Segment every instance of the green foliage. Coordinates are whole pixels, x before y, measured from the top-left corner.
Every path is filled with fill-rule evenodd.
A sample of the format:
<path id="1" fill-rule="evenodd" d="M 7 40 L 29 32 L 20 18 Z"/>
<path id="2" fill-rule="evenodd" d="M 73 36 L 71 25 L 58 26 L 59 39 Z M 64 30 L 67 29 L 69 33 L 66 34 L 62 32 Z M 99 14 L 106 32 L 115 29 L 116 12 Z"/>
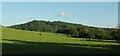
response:
<path id="1" fill-rule="evenodd" d="M 110 34 L 112 38 L 118 41 L 120 41 L 120 29 L 116 29 L 112 30 L 112 32 Z"/>
<path id="2" fill-rule="evenodd" d="M 78 26 L 82 26 L 83 25 L 77 24 L 67 23 L 59 21 L 49 22 L 51 21 L 43 21 L 33 20 L 33 21 L 23 24 L 18 25 L 8 26 L 11 28 L 23 30 L 34 31 L 47 32 L 56 32 L 60 29 L 63 28 L 61 29 L 67 30 L 67 28 L 78 27 Z"/>
<path id="3" fill-rule="evenodd" d="M 113 39 L 117 39 L 118 35 L 118 33 L 117 29 L 113 29 L 115 30 L 111 30 L 113 31 L 110 33 Z"/>
<path id="4" fill-rule="evenodd" d="M 117 41 L 120 41 L 120 29 L 118 29 L 117 32 Z"/>
<path id="5" fill-rule="evenodd" d="M 96 32 L 95 37 L 97 37 L 99 39 L 106 39 L 107 37 L 107 32 L 104 30 L 102 29 L 98 29 L 94 32 Z"/>

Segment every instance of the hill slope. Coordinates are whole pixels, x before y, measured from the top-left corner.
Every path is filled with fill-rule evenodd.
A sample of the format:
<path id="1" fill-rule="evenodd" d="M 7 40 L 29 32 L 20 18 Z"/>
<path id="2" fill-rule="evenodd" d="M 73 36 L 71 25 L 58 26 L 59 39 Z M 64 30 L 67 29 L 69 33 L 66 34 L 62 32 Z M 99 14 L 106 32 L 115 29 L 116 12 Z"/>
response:
<path id="1" fill-rule="evenodd" d="M 77 27 L 88 27 L 80 24 L 76 24 L 64 22 L 58 21 L 51 22 L 49 21 L 45 21 L 33 20 L 33 21 L 23 24 L 10 26 L 8 27 L 12 28 L 24 30 L 33 31 L 47 32 L 57 32 L 58 29 L 68 28 Z"/>
<path id="2" fill-rule="evenodd" d="M 114 40 L 104 40 L 103 42 L 89 41 L 83 41 L 83 38 L 70 38 L 68 37 L 64 34 L 49 33 L 45 32 L 41 32 L 42 35 L 39 35 L 39 32 L 29 31 L 18 30 L 14 29 L 8 28 L 3 27 L 2 34 L 3 32 L 2 37 L 3 35 L 2 39 L 3 41 L 2 40 L 3 48 L 3 54 L 117 54 L 119 53 L 119 49 L 120 45 L 119 46 L 117 42 L 116 44 Z"/>
<path id="3" fill-rule="evenodd" d="M 86 27 L 96 29 L 99 27 L 87 26 L 80 24 L 68 23 L 68 22 L 54 21 L 52 22 L 48 21 L 34 20 L 33 21 L 22 24 L 17 25 L 9 26 L 8 27 L 16 29 L 24 30 L 33 31 L 47 32 L 57 32 L 58 29 L 70 28 L 74 28 L 74 27 L 78 28 L 79 27 L 83 28 Z M 100 28 L 105 30 L 107 31 L 110 31 L 114 29 L 115 28 Z"/>
<path id="4" fill-rule="evenodd" d="M 9 26 L 9 28 L 11 28 L 23 30 L 32 31 L 42 32 L 46 32 L 61 33 L 68 34 L 73 37 L 82 38 L 87 38 L 102 39 L 111 39 L 119 41 L 118 38 L 120 37 L 116 36 L 117 34 L 117 29 L 107 28 L 100 28 L 87 26 L 79 24 L 67 23 L 68 22 L 54 21 L 55 22 L 45 21 L 33 20 L 33 21 L 26 23 L 18 25 Z"/>

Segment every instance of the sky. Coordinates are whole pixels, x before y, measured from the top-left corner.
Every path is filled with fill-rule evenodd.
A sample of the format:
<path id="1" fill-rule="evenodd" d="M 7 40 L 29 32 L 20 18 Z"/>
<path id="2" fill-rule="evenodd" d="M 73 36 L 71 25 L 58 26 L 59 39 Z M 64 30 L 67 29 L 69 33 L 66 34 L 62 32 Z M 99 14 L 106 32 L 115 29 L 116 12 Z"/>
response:
<path id="1" fill-rule="evenodd" d="M 118 2 L 120 0 L 0 0 L 3 2 Z"/>
<path id="2" fill-rule="evenodd" d="M 118 22 L 118 3 L 116 2 L 3 2 L 2 5 L 2 25 L 7 26 L 9 26 L 19 24 L 25 23 L 33 20 L 37 20 L 54 21 L 61 21 L 80 24 L 91 26 L 106 28 L 112 28 L 110 27 L 115 28 L 117 26 Z"/>

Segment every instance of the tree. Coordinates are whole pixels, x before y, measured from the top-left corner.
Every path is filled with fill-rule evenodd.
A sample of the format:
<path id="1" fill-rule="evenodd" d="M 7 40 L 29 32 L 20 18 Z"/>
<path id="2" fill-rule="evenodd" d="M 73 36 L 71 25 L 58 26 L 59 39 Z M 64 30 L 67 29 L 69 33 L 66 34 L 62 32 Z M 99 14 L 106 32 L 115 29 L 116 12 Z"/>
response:
<path id="1" fill-rule="evenodd" d="M 79 35 L 76 27 L 73 27 L 69 29 L 70 34 L 74 37 L 78 37 Z"/>
<path id="2" fill-rule="evenodd" d="M 107 38 L 107 32 L 105 30 L 98 28 L 97 30 L 96 28 L 95 34 L 95 38 L 99 39 L 99 41 L 103 39 Z"/>
<path id="3" fill-rule="evenodd" d="M 111 38 L 115 40 L 116 39 L 117 41 L 117 35 L 118 37 L 117 33 L 118 35 L 118 30 L 117 29 L 113 29 L 115 30 L 111 30 L 113 31 L 109 34 L 113 37 Z"/>
<path id="4" fill-rule="evenodd" d="M 117 42 L 119 42 L 120 40 L 120 29 L 117 29 Z"/>
<path id="5" fill-rule="evenodd" d="M 79 37 L 86 38 L 87 39 L 88 38 L 90 42 L 90 39 L 94 36 L 89 32 L 91 31 L 87 28 L 84 28 L 80 30 L 79 33 Z"/>
<path id="6" fill-rule="evenodd" d="M 112 37 L 112 39 L 117 40 L 118 43 L 120 40 L 120 29 L 114 29 L 114 31 L 113 29 L 111 33 L 110 33 Z"/>

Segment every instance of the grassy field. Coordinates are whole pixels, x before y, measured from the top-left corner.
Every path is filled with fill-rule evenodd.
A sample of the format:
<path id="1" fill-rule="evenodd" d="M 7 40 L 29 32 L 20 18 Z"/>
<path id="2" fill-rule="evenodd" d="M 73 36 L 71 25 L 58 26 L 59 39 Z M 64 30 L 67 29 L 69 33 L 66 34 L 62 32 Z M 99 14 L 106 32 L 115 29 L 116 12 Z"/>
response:
<path id="1" fill-rule="evenodd" d="M 41 32 L 42 35 L 39 35 L 40 32 L 28 31 L 19 30 L 7 28 L 3 27 L 2 30 L 2 38 L 3 42 L 2 40 L 3 48 L 3 54 L 118 54 L 119 52 L 120 44 L 116 43 L 116 41 L 114 40 L 105 40 L 101 42 L 100 42 L 95 39 L 92 41 L 87 41 L 82 39 L 84 38 L 74 38 L 68 37 L 64 34 L 53 33 Z"/>

